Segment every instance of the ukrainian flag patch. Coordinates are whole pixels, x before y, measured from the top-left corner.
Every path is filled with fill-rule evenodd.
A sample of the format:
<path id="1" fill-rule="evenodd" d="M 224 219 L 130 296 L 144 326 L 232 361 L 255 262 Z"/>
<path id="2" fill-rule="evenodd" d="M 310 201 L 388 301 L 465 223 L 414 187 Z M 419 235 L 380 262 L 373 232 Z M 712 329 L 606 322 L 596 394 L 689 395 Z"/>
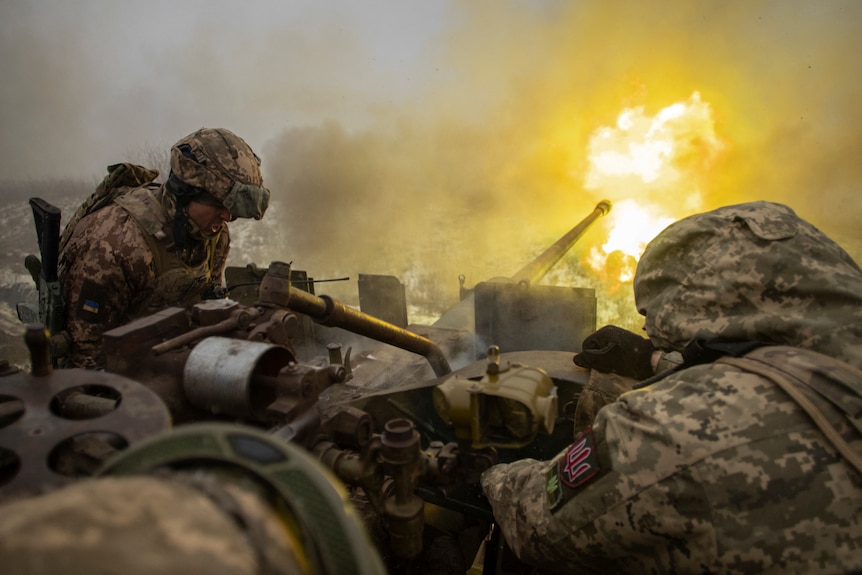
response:
<path id="1" fill-rule="evenodd" d="M 91 323 L 98 323 L 104 321 L 105 315 L 110 307 L 105 307 L 108 301 L 108 290 L 102 285 L 90 280 L 85 280 L 82 285 L 77 308 L 77 317 L 82 320 Z"/>

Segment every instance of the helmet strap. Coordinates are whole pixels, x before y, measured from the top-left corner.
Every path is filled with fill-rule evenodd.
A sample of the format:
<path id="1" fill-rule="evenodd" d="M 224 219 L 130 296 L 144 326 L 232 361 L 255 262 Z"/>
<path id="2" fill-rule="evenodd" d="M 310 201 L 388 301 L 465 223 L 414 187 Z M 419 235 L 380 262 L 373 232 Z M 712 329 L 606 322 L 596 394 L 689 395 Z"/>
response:
<path id="1" fill-rule="evenodd" d="M 193 197 L 206 192 L 200 188 L 186 184 L 174 175 L 173 171 L 171 171 L 165 185 L 166 189 L 173 197 L 175 201 L 175 212 L 172 227 L 173 237 L 176 250 L 179 254 L 184 251 L 188 243 L 188 234 L 187 230 L 188 218 L 186 211 L 189 202 Z"/>

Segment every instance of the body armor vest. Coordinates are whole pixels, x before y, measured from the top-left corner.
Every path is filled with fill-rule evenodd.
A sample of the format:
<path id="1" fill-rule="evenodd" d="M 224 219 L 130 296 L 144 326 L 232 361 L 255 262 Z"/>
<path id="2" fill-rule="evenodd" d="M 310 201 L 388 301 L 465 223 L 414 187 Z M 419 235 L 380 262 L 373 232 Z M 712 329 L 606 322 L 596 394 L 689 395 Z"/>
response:
<path id="1" fill-rule="evenodd" d="M 716 363 L 725 363 L 769 379 L 787 393 L 806 413 L 827 439 L 858 472 L 862 475 L 862 372 L 844 361 L 807 349 L 785 346 L 762 346 L 740 357 L 725 356 L 718 359 Z"/>
<path id="2" fill-rule="evenodd" d="M 842 360 L 809 349 L 754 341 L 730 341 L 717 337 L 704 336 L 692 339 L 682 352 L 684 362 L 672 369 L 636 384 L 632 389 L 642 389 L 688 367 L 715 362 L 734 366 L 746 372 L 757 374 L 772 381 L 802 408 L 827 439 L 858 472 L 862 475 L 862 371 Z"/>
<path id="3" fill-rule="evenodd" d="M 194 251 L 191 262 L 180 255 L 174 247 L 171 219 L 157 195 L 159 187 L 140 187 L 118 196 L 114 202 L 128 212 L 144 232 L 144 236 L 153 255 L 153 262 L 156 278 L 156 287 L 150 295 L 131 310 L 130 317 L 141 317 L 172 306 L 188 307 L 196 303 L 220 281 L 212 276 L 216 249 L 220 234 L 204 240 L 202 249 Z"/>

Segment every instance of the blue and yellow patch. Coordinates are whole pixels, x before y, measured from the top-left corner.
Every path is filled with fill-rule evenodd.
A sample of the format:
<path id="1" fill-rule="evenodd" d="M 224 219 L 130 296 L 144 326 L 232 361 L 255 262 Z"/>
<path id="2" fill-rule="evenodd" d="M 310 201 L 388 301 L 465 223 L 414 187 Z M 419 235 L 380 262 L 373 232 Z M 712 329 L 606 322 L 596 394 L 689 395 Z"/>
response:
<path id="1" fill-rule="evenodd" d="M 77 317 L 82 320 L 91 323 L 99 323 L 105 320 L 106 301 L 108 303 L 108 290 L 103 286 L 91 280 L 84 280 L 79 297 L 79 303 L 77 307 Z"/>

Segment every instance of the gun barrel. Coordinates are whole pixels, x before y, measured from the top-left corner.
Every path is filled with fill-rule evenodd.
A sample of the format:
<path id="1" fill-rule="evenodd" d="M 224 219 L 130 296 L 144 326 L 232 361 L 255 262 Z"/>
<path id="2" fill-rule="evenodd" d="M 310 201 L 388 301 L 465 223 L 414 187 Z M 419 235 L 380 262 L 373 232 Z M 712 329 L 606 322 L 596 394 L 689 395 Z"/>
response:
<path id="1" fill-rule="evenodd" d="M 611 207 L 611 202 L 607 200 L 601 200 L 591 213 L 539 256 L 510 278 L 517 283 L 522 282 L 537 283 L 562 257 L 584 233 L 593 222 L 610 211 Z M 475 295 L 471 292 L 456 305 L 437 320 L 433 325 L 442 328 L 475 331 Z"/>
<path id="2" fill-rule="evenodd" d="M 541 280 L 554 265 L 569 251 L 578 240 L 595 221 L 609 212 L 612 206 L 610 200 L 601 200 L 590 214 L 536 258 L 511 277 L 516 283 L 525 282 L 532 284 Z"/>
<path id="3" fill-rule="evenodd" d="M 326 295 L 316 296 L 297 289 L 290 289 L 286 307 L 306 315 L 319 324 L 329 327 L 338 327 L 359 335 L 366 336 L 425 357 L 438 377 L 452 372 L 451 368 L 439 347 L 429 339 L 351 308 Z"/>

